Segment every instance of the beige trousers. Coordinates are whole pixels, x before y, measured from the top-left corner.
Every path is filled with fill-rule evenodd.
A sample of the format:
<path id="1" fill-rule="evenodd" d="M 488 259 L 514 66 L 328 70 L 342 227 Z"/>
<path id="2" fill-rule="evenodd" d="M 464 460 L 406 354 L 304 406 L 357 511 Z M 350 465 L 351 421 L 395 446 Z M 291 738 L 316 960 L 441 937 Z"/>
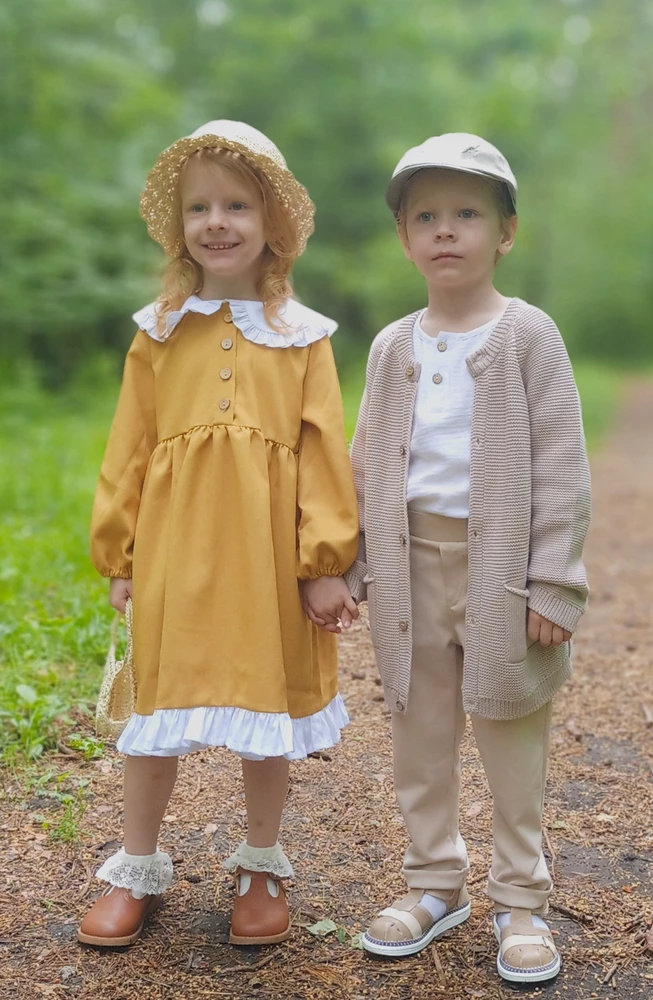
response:
<path id="1" fill-rule="evenodd" d="M 409 888 L 448 890 L 462 887 L 468 868 L 467 851 L 459 829 L 460 745 L 467 720 L 461 704 L 467 576 L 467 522 L 410 510 L 413 653 L 408 706 L 405 713 L 392 713 L 395 789 L 410 839 L 403 869 Z M 498 908 L 523 907 L 545 914 L 552 883 L 542 851 L 542 814 L 550 731 L 551 703 L 531 715 L 517 720 L 495 721 L 472 715 L 474 735 L 493 797 L 493 854 L 487 892 Z"/>

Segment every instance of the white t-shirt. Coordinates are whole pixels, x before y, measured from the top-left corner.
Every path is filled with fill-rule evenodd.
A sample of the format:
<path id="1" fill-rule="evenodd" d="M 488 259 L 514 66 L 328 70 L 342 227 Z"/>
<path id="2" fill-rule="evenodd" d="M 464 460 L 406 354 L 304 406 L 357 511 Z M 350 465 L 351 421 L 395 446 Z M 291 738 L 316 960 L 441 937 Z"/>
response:
<path id="1" fill-rule="evenodd" d="M 413 334 L 414 356 L 422 367 L 418 388 L 413 421 L 406 501 L 415 509 L 454 518 L 467 518 L 469 514 L 471 427 L 474 392 L 474 380 L 466 365 L 466 359 L 486 342 L 501 317 L 495 317 L 483 326 L 465 333 L 441 331 L 436 338 L 425 333 L 421 324 L 422 314 L 415 323 Z"/>

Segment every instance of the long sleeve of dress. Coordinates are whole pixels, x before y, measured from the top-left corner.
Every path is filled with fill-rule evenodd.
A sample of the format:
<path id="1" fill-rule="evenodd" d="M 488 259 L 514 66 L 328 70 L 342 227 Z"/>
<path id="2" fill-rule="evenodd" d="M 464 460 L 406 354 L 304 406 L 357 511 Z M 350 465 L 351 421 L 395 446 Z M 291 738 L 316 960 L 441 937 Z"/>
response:
<path id="1" fill-rule="evenodd" d="M 331 345 L 327 336 L 310 345 L 310 354 L 303 389 L 302 427 L 298 464 L 298 486 L 297 491 L 299 512 L 297 573 L 299 580 L 343 575 L 355 559 L 358 542 L 358 517 L 356 497 L 344 426 L 343 408 L 336 368 Z"/>
<path id="2" fill-rule="evenodd" d="M 548 319 L 538 336 L 530 340 L 524 371 L 524 377 L 531 428 L 532 472 L 532 510 L 528 585 L 530 590 L 529 607 L 563 628 L 574 631 L 587 605 L 588 585 L 582 554 L 591 512 L 590 475 L 583 431 L 580 402 L 571 366 L 563 340 L 554 323 Z"/>
<path id="3" fill-rule="evenodd" d="M 145 333 L 138 331 L 127 356 L 119 399 L 102 465 L 94 503 L 91 524 L 91 557 L 96 568 L 103 576 L 129 578 L 132 574 L 132 552 L 140 499 L 148 462 L 157 442 L 153 374 L 151 364 L 149 339 Z"/>

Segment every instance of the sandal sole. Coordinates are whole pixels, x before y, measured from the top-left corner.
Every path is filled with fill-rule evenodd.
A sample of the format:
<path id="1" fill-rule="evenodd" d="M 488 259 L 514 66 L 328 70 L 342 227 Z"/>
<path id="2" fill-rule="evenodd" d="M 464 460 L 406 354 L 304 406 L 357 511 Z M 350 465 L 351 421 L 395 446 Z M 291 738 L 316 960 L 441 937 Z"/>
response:
<path id="1" fill-rule="evenodd" d="M 403 942 L 394 945 L 390 943 L 379 941 L 364 934 L 361 940 L 364 949 L 372 954 L 388 957 L 404 957 L 416 954 L 425 948 L 437 938 L 467 920 L 471 914 L 471 901 L 460 907 L 451 911 L 438 921 L 421 937 L 413 941 Z"/>
<path id="2" fill-rule="evenodd" d="M 280 943 L 288 939 L 291 934 L 291 923 L 289 923 L 285 931 L 275 935 L 267 936 L 240 936 L 230 933 L 229 943 L 233 945 L 270 945 Z"/>
<path id="3" fill-rule="evenodd" d="M 501 956 L 501 931 L 494 919 L 493 924 L 495 936 L 500 946 L 496 964 L 499 975 L 506 981 L 516 983 L 534 983 L 543 982 L 555 978 L 561 970 L 561 957 L 557 953 L 556 960 L 549 966 L 541 967 L 532 972 L 517 969 L 511 966 L 504 965 Z"/>

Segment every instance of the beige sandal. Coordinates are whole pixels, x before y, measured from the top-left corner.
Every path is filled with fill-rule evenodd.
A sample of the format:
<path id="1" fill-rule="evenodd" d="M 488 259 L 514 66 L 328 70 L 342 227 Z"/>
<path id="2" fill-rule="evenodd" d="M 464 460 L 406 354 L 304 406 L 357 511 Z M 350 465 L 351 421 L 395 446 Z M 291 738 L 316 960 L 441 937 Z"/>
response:
<path id="1" fill-rule="evenodd" d="M 467 920 L 471 913 L 471 903 L 465 887 L 459 890 L 433 892 L 429 891 L 429 895 L 436 896 L 446 904 L 446 911 L 440 919 L 435 919 L 428 909 L 421 904 L 425 891 L 420 889 L 411 889 L 407 895 L 379 913 L 361 939 L 365 950 L 378 955 L 398 957 L 416 954 L 448 930 Z"/>
<path id="2" fill-rule="evenodd" d="M 502 978 L 511 982 L 542 982 L 557 976 L 561 967 L 561 960 L 550 929 L 539 927 L 534 924 L 531 910 L 520 908 L 510 908 L 510 923 L 501 930 L 495 913 L 494 920 L 494 931 L 500 946 L 497 958 L 497 970 Z"/>

